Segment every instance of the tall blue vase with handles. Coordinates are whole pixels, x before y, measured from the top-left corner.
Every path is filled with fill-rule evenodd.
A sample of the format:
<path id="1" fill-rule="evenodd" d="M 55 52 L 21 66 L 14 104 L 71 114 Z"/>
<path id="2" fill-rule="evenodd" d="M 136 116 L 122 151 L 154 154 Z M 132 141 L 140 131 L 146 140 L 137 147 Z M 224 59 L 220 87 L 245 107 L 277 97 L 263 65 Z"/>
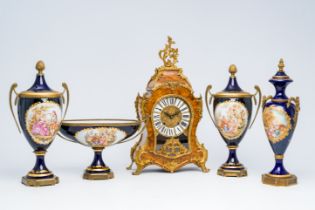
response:
<path id="1" fill-rule="evenodd" d="M 295 129 L 297 123 L 298 115 L 300 110 L 300 106 L 299 97 L 288 97 L 285 92 L 287 85 L 294 81 L 285 73 L 284 68 L 285 66 L 282 58 L 280 60 L 278 65 L 279 69 L 277 72 L 269 81 L 271 83 L 275 86 L 276 92 L 274 96 L 264 96 L 262 104 L 263 110 L 263 119 L 265 131 L 268 138 L 270 144 L 275 155 L 275 165 L 273 169 L 268 173 L 262 175 L 262 183 L 277 186 L 288 186 L 297 183 L 297 177 L 286 170 L 283 164 L 284 153 L 289 145 Z"/>
<path id="2" fill-rule="evenodd" d="M 248 130 L 253 124 L 258 113 L 261 102 L 261 92 L 259 86 L 255 85 L 256 92 L 254 95 L 242 90 L 238 84 L 236 76 L 237 70 L 236 65 L 230 65 L 229 70 L 230 76 L 226 87 L 223 91 L 213 94 L 210 91 L 213 86 L 208 85 L 205 95 L 206 101 L 206 106 L 209 114 L 213 122 L 227 146 L 229 151 L 228 157 L 224 164 L 218 169 L 217 174 L 221 176 L 230 177 L 242 177 L 247 176 L 247 170 L 243 164 L 239 160 L 236 152 L 239 145 Z M 251 122 L 253 106 L 257 104 L 256 112 L 252 122 Z M 212 105 L 213 115 L 211 112 L 211 107 Z M 256 97 L 258 94 L 258 104 Z"/>
<path id="3" fill-rule="evenodd" d="M 48 148 L 51 144 L 60 128 L 63 119 L 67 111 L 69 100 L 69 91 L 66 83 L 63 83 L 64 92 L 53 91 L 47 84 L 44 75 L 45 66 L 43 61 L 37 61 L 36 68 L 38 72 L 34 84 L 27 90 L 19 93 L 16 91 L 17 83 L 12 84 L 9 95 L 10 108 L 19 131 L 23 133 L 26 139 L 32 148 L 36 156 L 36 161 L 35 165 L 31 171 L 27 173 L 27 175 L 22 178 L 22 183 L 28 186 L 47 186 L 56 184 L 59 182 L 59 178 L 52 173 L 47 167 L 45 161 L 45 155 Z M 18 119 L 16 117 L 14 110 L 14 105 L 16 106 Z M 66 101 L 66 108 L 63 113 L 63 108 Z M 67 93 L 67 100 L 65 100 L 64 94 Z M 14 92 L 16 95 L 15 99 L 12 97 Z"/>

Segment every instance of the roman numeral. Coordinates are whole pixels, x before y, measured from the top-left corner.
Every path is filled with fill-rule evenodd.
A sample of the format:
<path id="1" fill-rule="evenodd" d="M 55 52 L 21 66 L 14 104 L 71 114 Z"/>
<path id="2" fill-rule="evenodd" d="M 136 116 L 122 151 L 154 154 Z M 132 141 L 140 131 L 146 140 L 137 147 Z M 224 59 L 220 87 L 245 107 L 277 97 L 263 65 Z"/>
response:
<path id="1" fill-rule="evenodd" d="M 174 132 L 173 129 L 170 129 L 170 136 L 174 136 Z"/>
<path id="2" fill-rule="evenodd" d="M 157 107 L 156 106 L 154 111 L 161 112 L 163 110 L 161 108 Z"/>
<path id="3" fill-rule="evenodd" d="M 183 129 L 179 126 L 176 127 L 176 128 L 179 133 L 181 133 Z"/>
<path id="4" fill-rule="evenodd" d="M 180 107 L 180 106 L 182 102 L 179 98 L 176 103 L 176 106 L 179 107 Z"/>
<path id="5" fill-rule="evenodd" d="M 181 112 L 185 112 L 183 111 L 188 110 L 188 107 L 186 106 L 184 107 L 181 109 L 180 108 Z"/>
<path id="6" fill-rule="evenodd" d="M 183 121 L 182 120 L 181 125 L 185 127 L 183 128 L 187 127 L 188 123 L 187 125 L 187 122 Z"/>

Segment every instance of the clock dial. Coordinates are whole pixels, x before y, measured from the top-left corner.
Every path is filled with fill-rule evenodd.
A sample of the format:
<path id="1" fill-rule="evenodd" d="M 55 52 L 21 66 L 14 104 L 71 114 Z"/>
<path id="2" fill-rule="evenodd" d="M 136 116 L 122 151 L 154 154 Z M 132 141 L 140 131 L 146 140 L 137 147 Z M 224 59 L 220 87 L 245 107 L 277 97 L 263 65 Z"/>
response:
<path id="1" fill-rule="evenodd" d="M 153 108 L 153 123 L 156 130 L 162 135 L 168 137 L 174 137 L 181 135 L 188 127 L 190 123 L 191 116 L 190 109 L 187 103 L 181 99 L 177 97 L 173 96 L 169 96 L 163 98 L 159 100 Z"/>

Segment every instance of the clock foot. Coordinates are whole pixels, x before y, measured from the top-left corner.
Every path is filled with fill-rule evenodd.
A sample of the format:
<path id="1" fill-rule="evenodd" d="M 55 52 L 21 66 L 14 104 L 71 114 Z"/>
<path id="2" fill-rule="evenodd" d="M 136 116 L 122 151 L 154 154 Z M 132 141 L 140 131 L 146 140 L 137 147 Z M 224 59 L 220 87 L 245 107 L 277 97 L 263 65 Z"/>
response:
<path id="1" fill-rule="evenodd" d="M 136 171 L 131 174 L 135 175 L 139 175 L 142 171 L 144 168 L 144 166 L 142 165 L 137 164 L 136 163 L 137 167 Z"/>
<path id="2" fill-rule="evenodd" d="M 136 150 L 136 149 L 138 146 L 142 138 L 142 136 L 141 134 L 140 140 L 131 148 L 130 155 L 131 161 L 130 165 L 125 169 L 130 170 L 131 170 L 134 162 L 134 154 Z"/>
<path id="3" fill-rule="evenodd" d="M 132 161 L 128 167 L 126 167 L 127 170 L 131 170 L 134 162 L 132 159 Z"/>
<path id="4" fill-rule="evenodd" d="M 207 168 L 205 164 L 205 162 L 200 163 L 202 162 L 197 162 L 196 164 L 200 169 L 201 167 L 202 172 L 207 173 L 211 170 Z"/>

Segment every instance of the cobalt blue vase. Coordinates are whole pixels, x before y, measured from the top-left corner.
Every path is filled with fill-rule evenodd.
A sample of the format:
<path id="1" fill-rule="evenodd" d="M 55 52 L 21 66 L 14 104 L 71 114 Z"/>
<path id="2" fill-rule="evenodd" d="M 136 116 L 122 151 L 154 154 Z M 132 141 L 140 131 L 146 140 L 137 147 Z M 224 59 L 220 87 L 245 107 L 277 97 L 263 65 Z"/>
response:
<path id="1" fill-rule="evenodd" d="M 255 94 L 251 94 L 242 90 L 238 84 L 236 77 L 237 69 L 235 65 L 231 65 L 229 69 L 230 77 L 227 86 L 223 91 L 213 94 L 209 93 L 212 87 L 210 84 L 207 88 L 205 93 L 206 99 L 206 103 L 207 109 L 212 120 L 226 144 L 229 151 L 229 155 L 225 163 L 218 169 L 217 174 L 221 176 L 232 177 L 242 177 L 247 176 L 247 170 L 239 160 L 236 152 L 239 145 L 248 130 L 253 124 L 258 113 L 261 102 L 261 92 L 259 87 L 255 85 L 256 92 Z M 253 101 L 257 106 L 255 115 L 252 122 L 251 122 L 253 106 Z M 210 106 L 213 100 L 213 115 L 212 117 Z M 258 93 L 258 104 L 256 99 Z"/>
<path id="2" fill-rule="evenodd" d="M 45 155 L 48 148 L 51 144 L 60 128 L 62 121 L 67 110 L 69 99 L 69 93 L 67 85 L 63 82 L 64 91 L 62 92 L 53 91 L 47 84 L 45 80 L 44 73 L 45 66 L 42 61 L 38 61 L 36 65 L 37 73 L 35 81 L 31 88 L 18 94 L 16 91 L 17 84 L 15 82 L 11 87 L 9 95 L 10 108 L 19 131 L 22 131 L 26 139 L 33 149 L 36 156 L 36 162 L 34 167 L 27 175 L 22 178 L 22 183 L 28 186 L 45 186 L 57 184 L 59 181 L 58 177 L 53 174 L 47 167 L 45 163 Z M 16 97 L 14 103 L 17 107 L 18 121 L 13 110 L 13 100 L 12 94 L 15 93 Z M 67 105 L 64 113 L 62 113 L 63 105 L 65 102 L 64 93 L 67 93 Z"/>
<path id="3" fill-rule="evenodd" d="M 266 134 L 269 140 L 269 142 L 275 155 L 275 165 L 273 169 L 267 174 L 262 174 L 262 183 L 277 186 L 288 186 L 297 183 L 297 177 L 286 170 L 283 163 L 284 154 L 290 142 L 295 129 L 297 123 L 298 115 L 300 108 L 299 97 L 287 97 L 285 92 L 287 85 L 294 81 L 285 73 L 284 68 L 285 66 L 282 58 L 280 60 L 278 65 L 279 69 L 277 72 L 269 81 L 271 83 L 275 86 L 276 91 L 275 96 L 264 96 L 262 104 L 263 110 L 263 121 Z"/>

